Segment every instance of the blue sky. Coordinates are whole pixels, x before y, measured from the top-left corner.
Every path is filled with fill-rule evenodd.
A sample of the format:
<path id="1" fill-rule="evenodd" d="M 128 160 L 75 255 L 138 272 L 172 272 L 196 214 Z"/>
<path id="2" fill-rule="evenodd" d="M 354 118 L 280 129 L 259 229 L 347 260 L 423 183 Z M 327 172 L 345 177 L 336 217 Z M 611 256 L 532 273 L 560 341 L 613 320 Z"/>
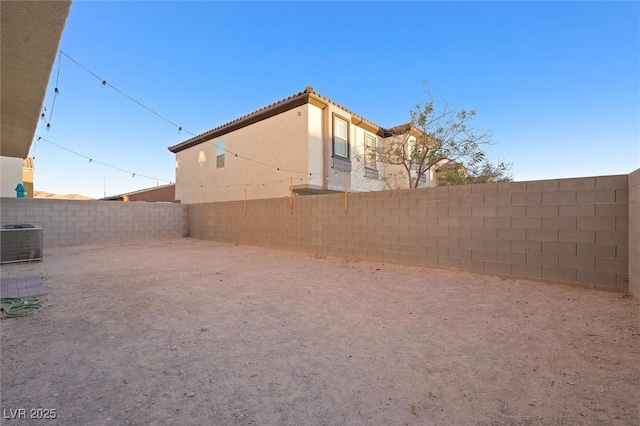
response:
<path id="1" fill-rule="evenodd" d="M 74 1 L 59 47 L 95 74 L 188 131 L 201 133 L 300 91 L 310 84 L 320 93 L 385 128 L 408 121 L 409 111 L 423 98 L 425 85 L 436 98 L 446 99 L 450 106 L 478 110 L 474 126 L 492 132 L 494 144 L 487 150 L 492 160 L 512 162 L 515 181 L 628 173 L 640 167 L 640 3 L 634 2 L 107 2 Z M 55 62 L 44 105 L 50 115 L 55 86 L 59 89 L 48 132 L 41 120 L 35 135 L 96 160 L 122 168 L 131 174 L 102 166 L 42 140 L 31 146 L 36 158 L 35 189 L 62 194 L 75 193 L 99 197 L 127 192 L 174 180 L 174 156 L 166 148 L 191 137 L 108 87 L 64 56 Z"/>

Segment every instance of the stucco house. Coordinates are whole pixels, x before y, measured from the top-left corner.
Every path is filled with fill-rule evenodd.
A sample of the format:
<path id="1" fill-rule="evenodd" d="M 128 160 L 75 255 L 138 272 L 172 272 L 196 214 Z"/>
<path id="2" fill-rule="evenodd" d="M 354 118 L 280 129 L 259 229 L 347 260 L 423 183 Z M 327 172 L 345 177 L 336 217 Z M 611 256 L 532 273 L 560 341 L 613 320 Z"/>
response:
<path id="1" fill-rule="evenodd" d="M 305 90 L 168 148 L 176 157 L 176 182 L 175 197 L 183 203 L 193 203 L 277 197 L 338 192 L 346 190 L 350 192 L 379 191 L 388 189 L 388 178 L 401 172 L 401 167 L 374 162 L 366 153 L 369 148 L 383 145 L 391 138 L 412 131 L 407 124 L 387 129 L 377 125 L 318 93 L 309 85 Z M 431 172 L 420 185 L 435 186 L 436 178 Z"/>
<path id="2" fill-rule="evenodd" d="M 149 202 L 168 202 L 175 203 L 180 201 L 175 199 L 175 184 L 167 184 L 165 185 L 159 185 L 155 187 L 146 188 L 126 193 L 106 197 L 99 199 L 105 201 L 115 201 L 134 202 L 138 201 Z"/>

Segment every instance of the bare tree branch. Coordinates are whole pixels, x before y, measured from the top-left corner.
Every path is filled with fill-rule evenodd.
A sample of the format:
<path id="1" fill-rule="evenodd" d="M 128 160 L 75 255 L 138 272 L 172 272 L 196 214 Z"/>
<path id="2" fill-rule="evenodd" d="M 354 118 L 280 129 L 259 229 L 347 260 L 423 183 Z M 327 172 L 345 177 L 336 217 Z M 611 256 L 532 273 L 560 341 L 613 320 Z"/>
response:
<path id="1" fill-rule="evenodd" d="M 368 155 L 373 160 L 391 165 L 402 165 L 405 171 L 409 188 L 417 188 L 422 177 L 431 170 L 446 161 L 461 165 L 460 170 L 469 170 L 456 172 L 457 178 L 450 170 L 446 174 L 453 176 L 448 180 L 443 178 L 441 184 L 451 184 L 455 182 L 467 183 L 471 180 L 488 180 L 509 179 L 508 168 L 502 167 L 503 163 L 495 167 L 487 161 L 483 147 L 491 144 L 491 133 L 487 131 L 480 131 L 470 126 L 470 122 L 477 115 L 475 110 L 452 110 L 446 101 L 435 101 L 428 91 L 424 101 L 418 104 L 410 113 L 410 120 L 406 129 L 392 129 L 392 133 L 386 145 L 373 148 Z"/>

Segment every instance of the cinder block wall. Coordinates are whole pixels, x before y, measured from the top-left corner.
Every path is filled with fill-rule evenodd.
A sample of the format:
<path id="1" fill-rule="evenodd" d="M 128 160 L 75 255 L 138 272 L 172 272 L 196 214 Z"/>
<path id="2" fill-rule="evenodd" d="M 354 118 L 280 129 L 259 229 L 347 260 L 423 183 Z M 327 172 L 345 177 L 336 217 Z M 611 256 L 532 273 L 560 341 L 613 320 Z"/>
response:
<path id="1" fill-rule="evenodd" d="M 187 223 L 187 206 L 173 203 L 148 203 L 144 202 L 128 203 L 113 201 L 90 201 L 68 200 L 34 199 L 2 198 L 0 202 L 1 220 L 2 224 L 32 224 L 43 228 L 43 243 L 44 247 L 89 243 L 104 240 L 124 240 L 154 238 L 172 238 L 186 236 L 188 232 Z"/>
<path id="2" fill-rule="evenodd" d="M 625 293 L 628 288 L 628 175 L 430 188 L 426 189 L 349 194 L 347 214 L 344 208 L 344 194 L 294 197 L 292 213 L 287 198 L 216 203 L 190 204 L 188 211 L 190 236 L 194 237 L 304 251 L 312 253 L 463 270 L 514 278 L 522 278 Z"/>
<path id="3" fill-rule="evenodd" d="M 629 293 L 636 298 L 640 299 L 640 168 L 629 175 Z"/>

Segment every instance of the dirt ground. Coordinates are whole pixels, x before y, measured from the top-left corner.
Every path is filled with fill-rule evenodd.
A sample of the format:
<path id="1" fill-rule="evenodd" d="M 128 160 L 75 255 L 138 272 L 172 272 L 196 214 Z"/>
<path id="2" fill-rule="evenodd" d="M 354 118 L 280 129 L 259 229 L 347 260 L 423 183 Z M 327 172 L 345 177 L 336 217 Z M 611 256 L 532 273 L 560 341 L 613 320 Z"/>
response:
<path id="1" fill-rule="evenodd" d="M 188 239 L 87 245 L 45 250 L 45 261 L 1 266 L 5 276 L 41 275 L 49 291 L 43 311 L 34 317 L 1 320 L 1 384 L 2 424 L 100 425 L 104 424 L 243 425 L 515 425 L 640 425 L 640 302 L 621 295 L 449 271 L 326 258 L 306 254 Z M 55 409 L 57 419 L 46 421 L 8 419 L 19 409 Z"/>

